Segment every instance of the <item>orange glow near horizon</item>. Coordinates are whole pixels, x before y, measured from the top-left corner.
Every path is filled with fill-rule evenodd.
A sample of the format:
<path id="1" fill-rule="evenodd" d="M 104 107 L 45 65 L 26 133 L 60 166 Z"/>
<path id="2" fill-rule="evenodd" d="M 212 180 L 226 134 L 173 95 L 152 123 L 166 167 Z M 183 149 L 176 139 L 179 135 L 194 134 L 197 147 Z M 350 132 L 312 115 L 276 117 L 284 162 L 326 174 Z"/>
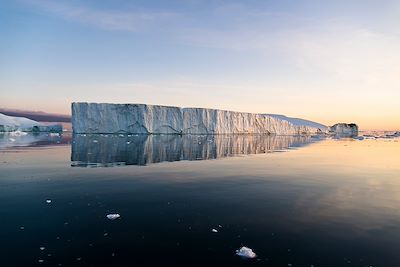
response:
<path id="1" fill-rule="evenodd" d="M 298 111 L 297 113 L 294 107 L 289 108 L 276 106 L 269 109 L 257 106 L 247 106 L 241 105 L 237 107 L 226 105 L 203 105 L 199 104 L 185 105 L 178 105 L 175 103 L 147 103 L 143 101 L 137 102 L 129 101 L 133 103 L 154 104 L 187 107 L 195 107 L 221 109 L 244 112 L 261 113 L 282 114 L 287 116 L 305 119 L 321 123 L 328 126 L 341 122 L 348 123 L 355 123 L 359 125 L 360 130 L 367 131 L 380 131 L 384 130 L 391 131 L 396 131 L 400 130 L 400 118 L 394 114 L 375 114 L 372 116 L 369 114 L 361 115 L 360 112 L 357 115 L 350 111 L 346 114 L 341 113 L 335 114 L 335 112 L 318 112 L 318 107 L 315 112 L 313 109 L 303 109 L 302 107 L 298 107 Z M 26 100 L 25 102 L 21 102 L 13 105 L 10 103 L 6 105 L 2 103 L 0 103 L 3 108 L 15 109 L 27 111 L 39 111 L 62 115 L 71 115 L 70 107 L 70 103 L 59 103 L 55 102 L 45 103 L 35 103 L 33 104 Z M 87 101 L 90 102 L 128 103 L 128 101 Z"/>

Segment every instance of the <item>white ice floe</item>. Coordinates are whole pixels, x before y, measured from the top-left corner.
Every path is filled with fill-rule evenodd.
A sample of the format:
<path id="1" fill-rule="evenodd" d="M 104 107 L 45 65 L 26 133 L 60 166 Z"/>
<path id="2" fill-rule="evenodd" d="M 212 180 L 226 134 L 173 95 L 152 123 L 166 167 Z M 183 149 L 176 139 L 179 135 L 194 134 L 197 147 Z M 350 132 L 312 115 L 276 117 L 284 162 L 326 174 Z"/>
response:
<path id="1" fill-rule="evenodd" d="M 237 255 L 244 258 L 255 258 L 256 256 L 256 254 L 249 248 L 244 246 L 242 247 L 238 250 L 236 250 L 236 255 Z"/>
<path id="2" fill-rule="evenodd" d="M 49 204 L 53 201 L 51 199 L 47 199 L 46 202 L 47 203 Z"/>
<path id="3" fill-rule="evenodd" d="M 114 220 L 121 217 L 120 214 L 108 214 L 106 217 L 110 220 Z"/>
<path id="4" fill-rule="evenodd" d="M 28 133 L 24 132 L 17 130 L 18 131 L 10 132 L 9 135 L 12 136 L 21 136 L 28 135 L 26 134 Z"/>
<path id="5" fill-rule="evenodd" d="M 212 232 L 217 233 L 218 231 L 219 230 L 213 229 L 212 228 Z"/>

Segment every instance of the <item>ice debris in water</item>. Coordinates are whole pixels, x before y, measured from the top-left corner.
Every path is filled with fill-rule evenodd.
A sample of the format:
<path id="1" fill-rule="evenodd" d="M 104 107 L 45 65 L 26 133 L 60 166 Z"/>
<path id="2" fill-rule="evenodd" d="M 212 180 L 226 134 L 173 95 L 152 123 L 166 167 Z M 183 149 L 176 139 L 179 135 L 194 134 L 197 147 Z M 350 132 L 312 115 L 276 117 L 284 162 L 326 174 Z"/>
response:
<path id="1" fill-rule="evenodd" d="M 106 217 L 111 220 L 116 220 L 114 219 L 120 218 L 120 214 L 108 214 Z"/>
<path id="2" fill-rule="evenodd" d="M 45 247 L 40 247 L 40 250 L 43 250 L 41 251 L 45 250 Z"/>
<path id="3" fill-rule="evenodd" d="M 242 247 L 238 250 L 236 250 L 236 255 L 237 255 L 244 258 L 255 258 L 256 256 L 256 254 L 249 248 L 244 246 Z"/>
<path id="4" fill-rule="evenodd" d="M 218 231 L 219 230 L 213 229 L 212 228 L 212 232 L 217 233 Z"/>
<path id="5" fill-rule="evenodd" d="M 11 142 L 15 142 L 16 140 L 13 138 L 9 138 L 10 143 Z"/>
<path id="6" fill-rule="evenodd" d="M 46 202 L 47 203 L 49 204 L 53 201 L 51 199 L 47 199 Z"/>
<path id="7" fill-rule="evenodd" d="M 24 132 L 17 130 L 18 131 L 10 132 L 9 135 L 12 136 L 21 136 L 28 135 L 26 134 L 28 133 Z"/>

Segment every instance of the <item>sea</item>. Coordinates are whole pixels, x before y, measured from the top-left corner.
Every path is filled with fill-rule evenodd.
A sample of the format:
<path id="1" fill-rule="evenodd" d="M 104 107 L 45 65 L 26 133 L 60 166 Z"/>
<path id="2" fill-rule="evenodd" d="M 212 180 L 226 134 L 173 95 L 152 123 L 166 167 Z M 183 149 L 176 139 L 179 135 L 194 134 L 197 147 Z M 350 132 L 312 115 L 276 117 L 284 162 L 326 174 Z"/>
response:
<path id="1" fill-rule="evenodd" d="M 145 135 L 119 134 L 75 135 L 65 131 L 61 134 L 0 133 L 0 244 L 1 266 L 205 266 L 338 267 L 342 266 L 373 267 L 400 267 L 400 137 L 366 135 L 360 138 L 344 138 L 321 136 L 226 135 Z"/>

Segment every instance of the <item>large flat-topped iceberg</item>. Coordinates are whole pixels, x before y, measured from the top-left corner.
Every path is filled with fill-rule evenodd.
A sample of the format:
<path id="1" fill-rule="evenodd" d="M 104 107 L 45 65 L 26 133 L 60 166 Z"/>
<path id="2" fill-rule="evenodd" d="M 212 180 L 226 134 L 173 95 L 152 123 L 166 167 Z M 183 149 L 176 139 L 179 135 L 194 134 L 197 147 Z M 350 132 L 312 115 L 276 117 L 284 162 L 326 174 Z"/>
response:
<path id="1" fill-rule="evenodd" d="M 119 104 L 97 103 L 72 103 L 72 125 L 74 133 L 124 133 L 147 134 L 274 134 L 283 135 L 312 134 L 325 132 L 329 129 L 325 126 L 321 127 L 315 127 L 308 125 L 297 125 L 285 120 L 269 115 L 238 112 L 213 109 L 195 108 L 184 108 L 165 106 L 138 104 Z"/>

